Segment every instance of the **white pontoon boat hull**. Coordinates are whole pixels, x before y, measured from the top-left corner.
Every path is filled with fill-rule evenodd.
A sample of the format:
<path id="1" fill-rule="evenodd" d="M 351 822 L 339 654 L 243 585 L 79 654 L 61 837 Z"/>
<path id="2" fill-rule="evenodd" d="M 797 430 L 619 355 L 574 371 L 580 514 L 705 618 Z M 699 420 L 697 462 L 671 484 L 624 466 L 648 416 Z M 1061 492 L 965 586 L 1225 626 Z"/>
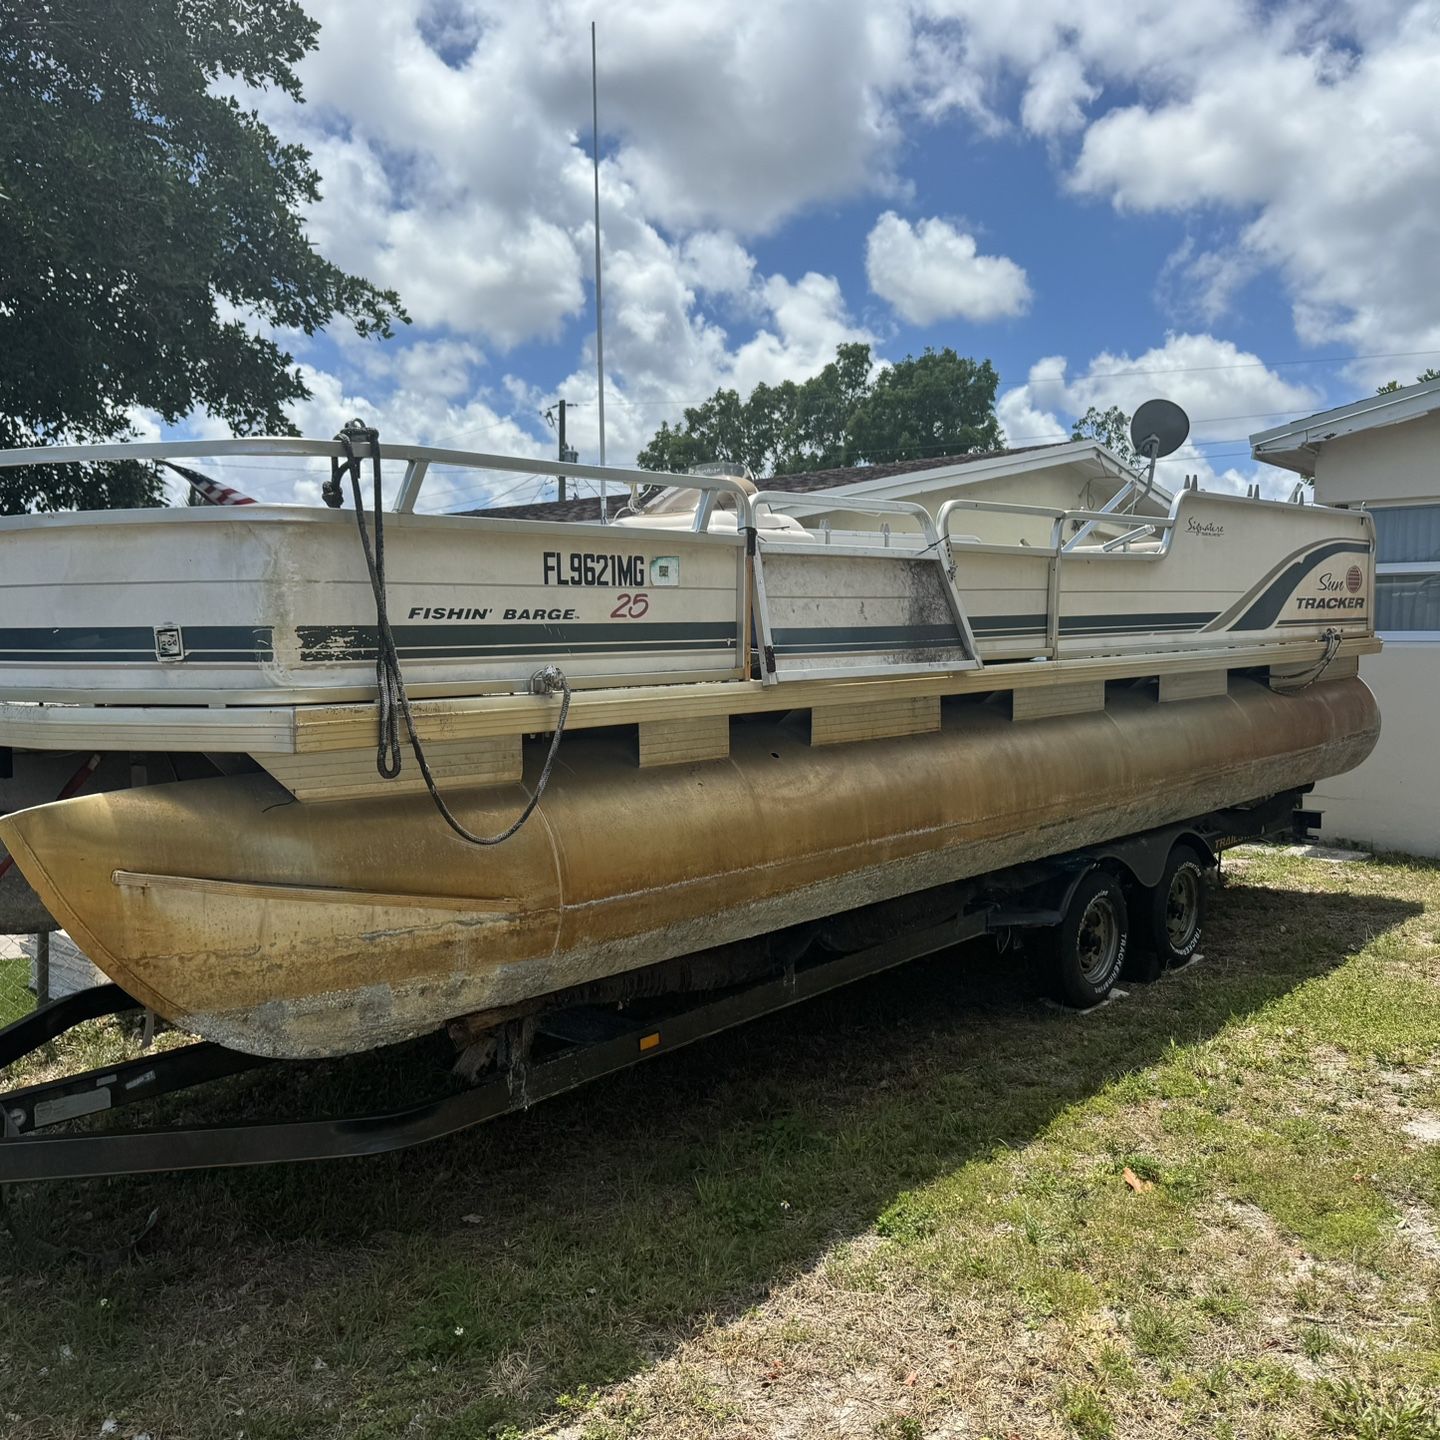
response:
<path id="1" fill-rule="evenodd" d="M 273 1056 L 325 1055 L 365 1049 L 435 1028 L 450 1019 L 894 896 L 1253 800 L 1352 768 L 1374 747 L 1379 721 L 1371 694 L 1358 679 L 1320 682 L 1290 696 L 1236 677 L 1227 696 L 1159 705 L 1152 688 L 1115 688 L 1104 711 L 1016 724 L 1005 706 L 973 700 L 947 702 L 939 732 L 817 749 L 783 720 L 735 721 L 730 759 L 637 772 L 626 740 L 601 732 L 567 740 L 560 771 L 532 823 L 506 845 L 478 852 L 441 826 L 425 797 L 299 805 L 266 776 L 241 776 L 93 795 L 0 819 L 0 835 L 56 917 L 109 976 L 174 1023 L 234 1048 Z M 456 804 L 470 824 L 496 827 L 524 797 L 511 787 L 463 795 Z"/>

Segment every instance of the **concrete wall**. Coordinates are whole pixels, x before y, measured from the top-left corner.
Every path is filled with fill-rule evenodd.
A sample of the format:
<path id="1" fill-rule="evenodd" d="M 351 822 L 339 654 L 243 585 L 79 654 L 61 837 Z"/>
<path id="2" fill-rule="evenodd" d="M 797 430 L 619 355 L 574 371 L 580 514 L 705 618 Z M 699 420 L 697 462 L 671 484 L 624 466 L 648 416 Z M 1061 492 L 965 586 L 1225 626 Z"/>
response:
<path id="1" fill-rule="evenodd" d="M 1354 771 L 1319 783 L 1307 803 L 1324 811 L 1321 835 L 1330 840 L 1355 840 L 1375 847 L 1429 856 L 1440 856 L 1440 739 L 1437 735 L 1437 714 L 1440 710 L 1440 644 L 1387 641 L 1384 652 L 1361 660 L 1361 675 L 1377 697 L 1382 719 L 1381 736 L 1373 755 Z"/>
<path id="2" fill-rule="evenodd" d="M 1440 856 L 1440 642 L 1405 639 L 1404 632 L 1382 633 L 1386 650 L 1361 662 L 1361 673 L 1376 695 L 1382 717 L 1382 733 L 1374 755 L 1355 771 L 1318 785 L 1312 803 L 1325 811 L 1322 833 L 1327 839 L 1350 839 L 1419 855 Z M 1440 502 L 1440 412 L 1400 424 L 1324 442 L 1316 458 L 1315 497 L 1323 503 L 1367 504 Z"/>

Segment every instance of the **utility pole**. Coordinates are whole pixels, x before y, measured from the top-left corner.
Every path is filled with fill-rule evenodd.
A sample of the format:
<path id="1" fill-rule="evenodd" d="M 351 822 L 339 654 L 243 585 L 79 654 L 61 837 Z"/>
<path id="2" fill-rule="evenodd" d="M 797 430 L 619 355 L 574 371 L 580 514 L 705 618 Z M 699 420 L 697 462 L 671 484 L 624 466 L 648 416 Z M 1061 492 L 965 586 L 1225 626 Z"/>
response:
<path id="1" fill-rule="evenodd" d="M 575 463 L 578 459 L 578 452 L 567 445 L 566 434 L 567 402 L 564 398 L 558 400 L 557 405 L 543 412 L 545 420 L 558 431 L 558 460 L 563 463 Z M 558 478 L 558 498 L 562 503 L 567 497 L 566 478 L 561 474 Z M 558 410 L 558 426 L 556 420 L 556 411 Z"/>
<path id="2" fill-rule="evenodd" d="M 578 452 L 567 447 L 566 438 L 566 420 L 567 402 L 562 398 L 558 403 L 558 447 L 560 462 L 573 463 L 578 459 Z M 563 502 L 566 498 L 566 477 L 562 474 L 558 479 L 558 499 Z"/>

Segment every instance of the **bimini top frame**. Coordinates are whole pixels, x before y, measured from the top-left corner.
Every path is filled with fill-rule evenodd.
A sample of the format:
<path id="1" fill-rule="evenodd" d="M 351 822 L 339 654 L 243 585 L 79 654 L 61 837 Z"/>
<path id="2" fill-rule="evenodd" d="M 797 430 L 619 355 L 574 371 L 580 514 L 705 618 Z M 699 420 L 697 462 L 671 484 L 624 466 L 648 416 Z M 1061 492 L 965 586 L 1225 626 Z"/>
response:
<path id="1" fill-rule="evenodd" d="M 718 493 L 734 495 L 741 529 L 754 528 L 753 483 L 729 476 L 676 474 L 621 467 L 609 467 L 418 445 L 379 443 L 380 460 L 402 462 L 407 466 L 392 507 L 396 513 L 412 513 L 431 465 L 651 487 L 658 486 L 693 490 L 712 497 Z M 47 446 L 0 451 L 0 468 L 121 461 L 179 461 L 255 456 L 345 459 L 347 452 L 339 441 L 276 436 L 227 439 Z M 700 533 L 707 529 L 714 505 L 697 505 L 693 529 Z M 353 454 L 364 460 L 373 452 L 368 441 L 352 441 Z"/>

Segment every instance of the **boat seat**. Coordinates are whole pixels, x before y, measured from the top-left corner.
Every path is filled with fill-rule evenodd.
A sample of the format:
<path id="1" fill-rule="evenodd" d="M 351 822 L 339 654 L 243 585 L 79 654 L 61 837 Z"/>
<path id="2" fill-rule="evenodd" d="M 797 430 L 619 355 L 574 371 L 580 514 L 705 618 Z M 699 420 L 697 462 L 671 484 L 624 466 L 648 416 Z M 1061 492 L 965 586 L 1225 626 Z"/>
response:
<path id="1" fill-rule="evenodd" d="M 613 523 L 617 526 L 640 529 L 690 531 L 694 521 L 694 507 L 687 511 L 642 512 L 618 517 Z M 757 530 L 763 534 L 782 535 L 788 540 L 805 540 L 815 538 L 799 521 L 790 516 L 776 513 L 761 505 L 756 516 Z M 737 517 L 734 510 L 717 508 L 710 517 L 708 529 L 710 533 L 733 533 L 737 527 Z"/>

